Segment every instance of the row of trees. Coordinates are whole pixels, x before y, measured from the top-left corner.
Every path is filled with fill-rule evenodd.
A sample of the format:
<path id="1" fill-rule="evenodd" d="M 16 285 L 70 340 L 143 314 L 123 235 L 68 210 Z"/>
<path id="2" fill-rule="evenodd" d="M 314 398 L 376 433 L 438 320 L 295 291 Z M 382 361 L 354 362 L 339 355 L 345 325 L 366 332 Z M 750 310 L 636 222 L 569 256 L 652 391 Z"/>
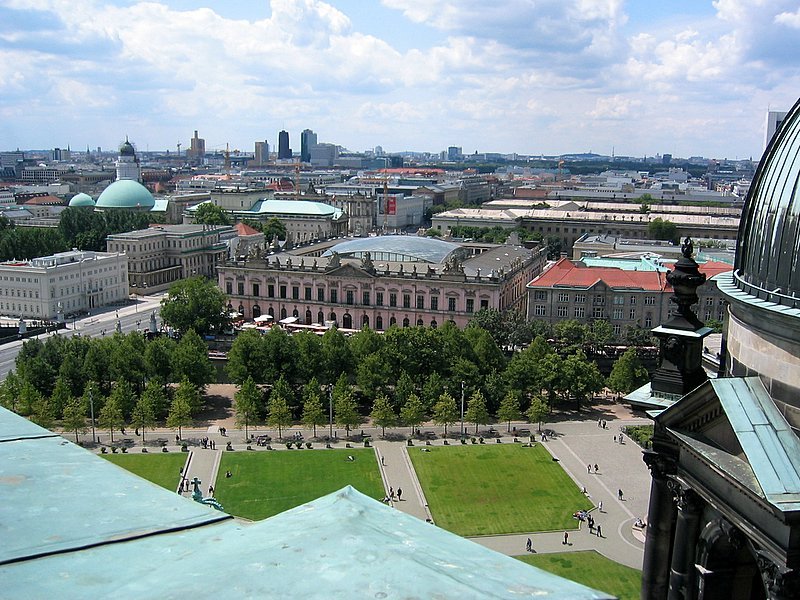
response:
<path id="1" fill-rule="evenodd" d="M 509 340 L 509 318 L 488 311 L 477 315 L 472 324 L 462 331 L 450 322 L 436 329 L 422 327 L 392 328 L 382 335 L 367 328 L 348 338 L 333 328 L 320 337 L 308 331 L 290 335 L 276 326 L 266 336 L 251 330 L 239 334 L 228 353 L 227 374 L 239 386 L 237 412 L 246 424 L 265 420 L 281 428 L 290 421 L 306 419 L 308 397 L 331 392 L 338 422 L 348 429 L 369 413 L 380 427 L 398 423 L 414 426 L 416 414 L 443 424 L 442 414 L 452 414 L 450 399 L 465 395 L 474 415 L 494 415 L 506 421 L 513 401 L 521 412 L 542 405 L 548 410 L 569 399 L 578 407 L 606 385 L 623 393 L 647 381 L 647 374 L 632 349 L 619 360 L 607 382 L 583 350 L 598 346 L 606 333 L 598 323 L 590 327 L 566 321 L 547 331 L 557 337 L 537 336 L 530 345 L 508 357 L 495 339 Z M 151 419 L 179 427 L 202 407 L 202 390 L 217 378 L 203 339 L 189 326 L 179 341 L 163 336 L 148 340 L 138 332 L 95 338 L 53 336 L 45 342 L 34 339 L 26 341 L 17 357 L 16 368 L 0 386 L 0 402 L 44 425 L 60 418 L 69 423 L 77 410 L 85 418 L 92 401 L 102 417 L 104 409 L 114 415 L 113 421 L 151 427 Z M 170 291 L 171 301 L 165 302 L 163 311 L 182 309 L 196 319 L 199 312 L 176 288 L 199 285 L 189 279 Z M 177 396 L 186 396 L 191 401 L 174 405 Z M 259 390 L 259 399 L 252 394 L 253 385 Z M 246 408 L 252 395 L 252 409 Z"/>
<path id="2" fill-rule="evenodd" d="M 146 228 L 152 220 L 152 216 L 140 213 L 132 213 L 124 211 L 98 212 L 74 207 L 65 209 L 61 214 L 58 228 L 16 227 L 7 217 L 0 217 L 0 260 L 22 260 L 45 256 L 75 248 L 83 250 L 106 251 L 106 237 L 111 234 Z"/>

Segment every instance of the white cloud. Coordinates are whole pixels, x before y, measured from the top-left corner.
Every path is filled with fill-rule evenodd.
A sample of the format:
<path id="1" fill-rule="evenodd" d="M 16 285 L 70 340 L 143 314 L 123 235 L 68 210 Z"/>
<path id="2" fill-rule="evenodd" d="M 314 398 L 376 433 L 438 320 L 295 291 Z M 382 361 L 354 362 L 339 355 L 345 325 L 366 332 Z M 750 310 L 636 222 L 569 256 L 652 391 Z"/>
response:
<path id="1" fill-rule="evenodd" d="M 591 117 L 599 119 L 620 119 L 632 117 L 635 109 L 643 104 L 640 100 L 628 98 L 618 95 L 604 98 L 597 98 L 595 104 L 595 108 L 589 113 Z"/>

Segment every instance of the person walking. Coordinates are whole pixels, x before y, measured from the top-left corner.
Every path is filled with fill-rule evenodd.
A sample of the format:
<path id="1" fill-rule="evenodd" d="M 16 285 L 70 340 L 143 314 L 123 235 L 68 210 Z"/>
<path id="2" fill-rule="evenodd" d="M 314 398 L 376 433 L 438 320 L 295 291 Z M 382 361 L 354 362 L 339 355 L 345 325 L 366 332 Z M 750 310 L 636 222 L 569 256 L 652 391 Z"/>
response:
<path id="1" fill-rule="evenodd" d="M 401 500 L 402 490 L 402 489 L 398 487 L 397 494 L 397 498 L 399 502 Z"/>
<path id="2" fill-rule="evenodd" d="M 598 509 L 602 514 L 603 510 L 603 501 L 600 501 L 598 505 Z"/>
<path id="3" fill-rule="evenodd" d="M 527 552 L 531 552 L 532 548 L 532 542 L 531 538 L 528 537 L 527 539 L 526 546 L 526 550 Z"/>
<path id="4" fill-rule="evenodd" d="M 595 462 L 594 467 L 594 472 L 597 473 L 598 473 L 599 469 L 598 465 Z"/>
<path id="5" fill-rule="evenodd" d="M 591 464 L 587 464 L 587 473 L 591 474 Z"/>
<path id="6" fill-rule="evenodd" d="M 602 525 L 598 524 L 596 526 L 597 537 L 601 537 L 602 539 L 602 531 L 601 526 Z"/>
<path id="7" fill-rule="evenodd" d="M 618 499 L 621 501 L 623 501 L 623 491 L 620 489 L 618 489 Z"/>

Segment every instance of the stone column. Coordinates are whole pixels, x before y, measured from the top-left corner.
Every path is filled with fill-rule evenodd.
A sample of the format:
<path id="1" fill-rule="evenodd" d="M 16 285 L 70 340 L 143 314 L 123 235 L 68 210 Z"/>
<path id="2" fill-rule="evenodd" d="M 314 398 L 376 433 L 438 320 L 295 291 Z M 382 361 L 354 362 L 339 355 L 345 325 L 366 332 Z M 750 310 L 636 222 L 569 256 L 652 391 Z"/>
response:
<path id="1" fill-rule="evenodd" d="M 686 488 L 677 481 L 669 481 L 670 487 L 673 490 L 678 509 L 669 583 L 668 600 L 685 600 L 693 597 L 692 586 L 695 558 L 695 552 L 699 531 L 699 519 L 702 506 L 702 501 L 696 493 Z"/>
<path id="2" fill-rule="evenodd" d="M 646 541 L 643 564 L 641 600 L 662 600 L 667 597 L 669 582 L 670 558 L 672 543 L 672 534 L 676 511 L 671 491 L 668 486 L 667 473 L 673 463 L 668 458 L 656 452 L 646 450 L 643 454 L 644 460 L 651 472 L 651 487 L 647 520 Z"/>

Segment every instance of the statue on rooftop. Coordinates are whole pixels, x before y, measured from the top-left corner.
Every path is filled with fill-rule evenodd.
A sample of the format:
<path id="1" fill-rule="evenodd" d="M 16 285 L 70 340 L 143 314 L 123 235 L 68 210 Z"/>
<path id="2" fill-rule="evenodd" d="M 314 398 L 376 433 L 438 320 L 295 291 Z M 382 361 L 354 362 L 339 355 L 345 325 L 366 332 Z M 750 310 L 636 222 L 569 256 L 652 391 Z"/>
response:
<path id="1" fill-rule="evenodd" d="M 683 256 L 688 259 L 691 259 L 693 255 L 693 244 L 690 237 L 687 236 L 684 241 L 681 247 L 681 251 Z"/>

